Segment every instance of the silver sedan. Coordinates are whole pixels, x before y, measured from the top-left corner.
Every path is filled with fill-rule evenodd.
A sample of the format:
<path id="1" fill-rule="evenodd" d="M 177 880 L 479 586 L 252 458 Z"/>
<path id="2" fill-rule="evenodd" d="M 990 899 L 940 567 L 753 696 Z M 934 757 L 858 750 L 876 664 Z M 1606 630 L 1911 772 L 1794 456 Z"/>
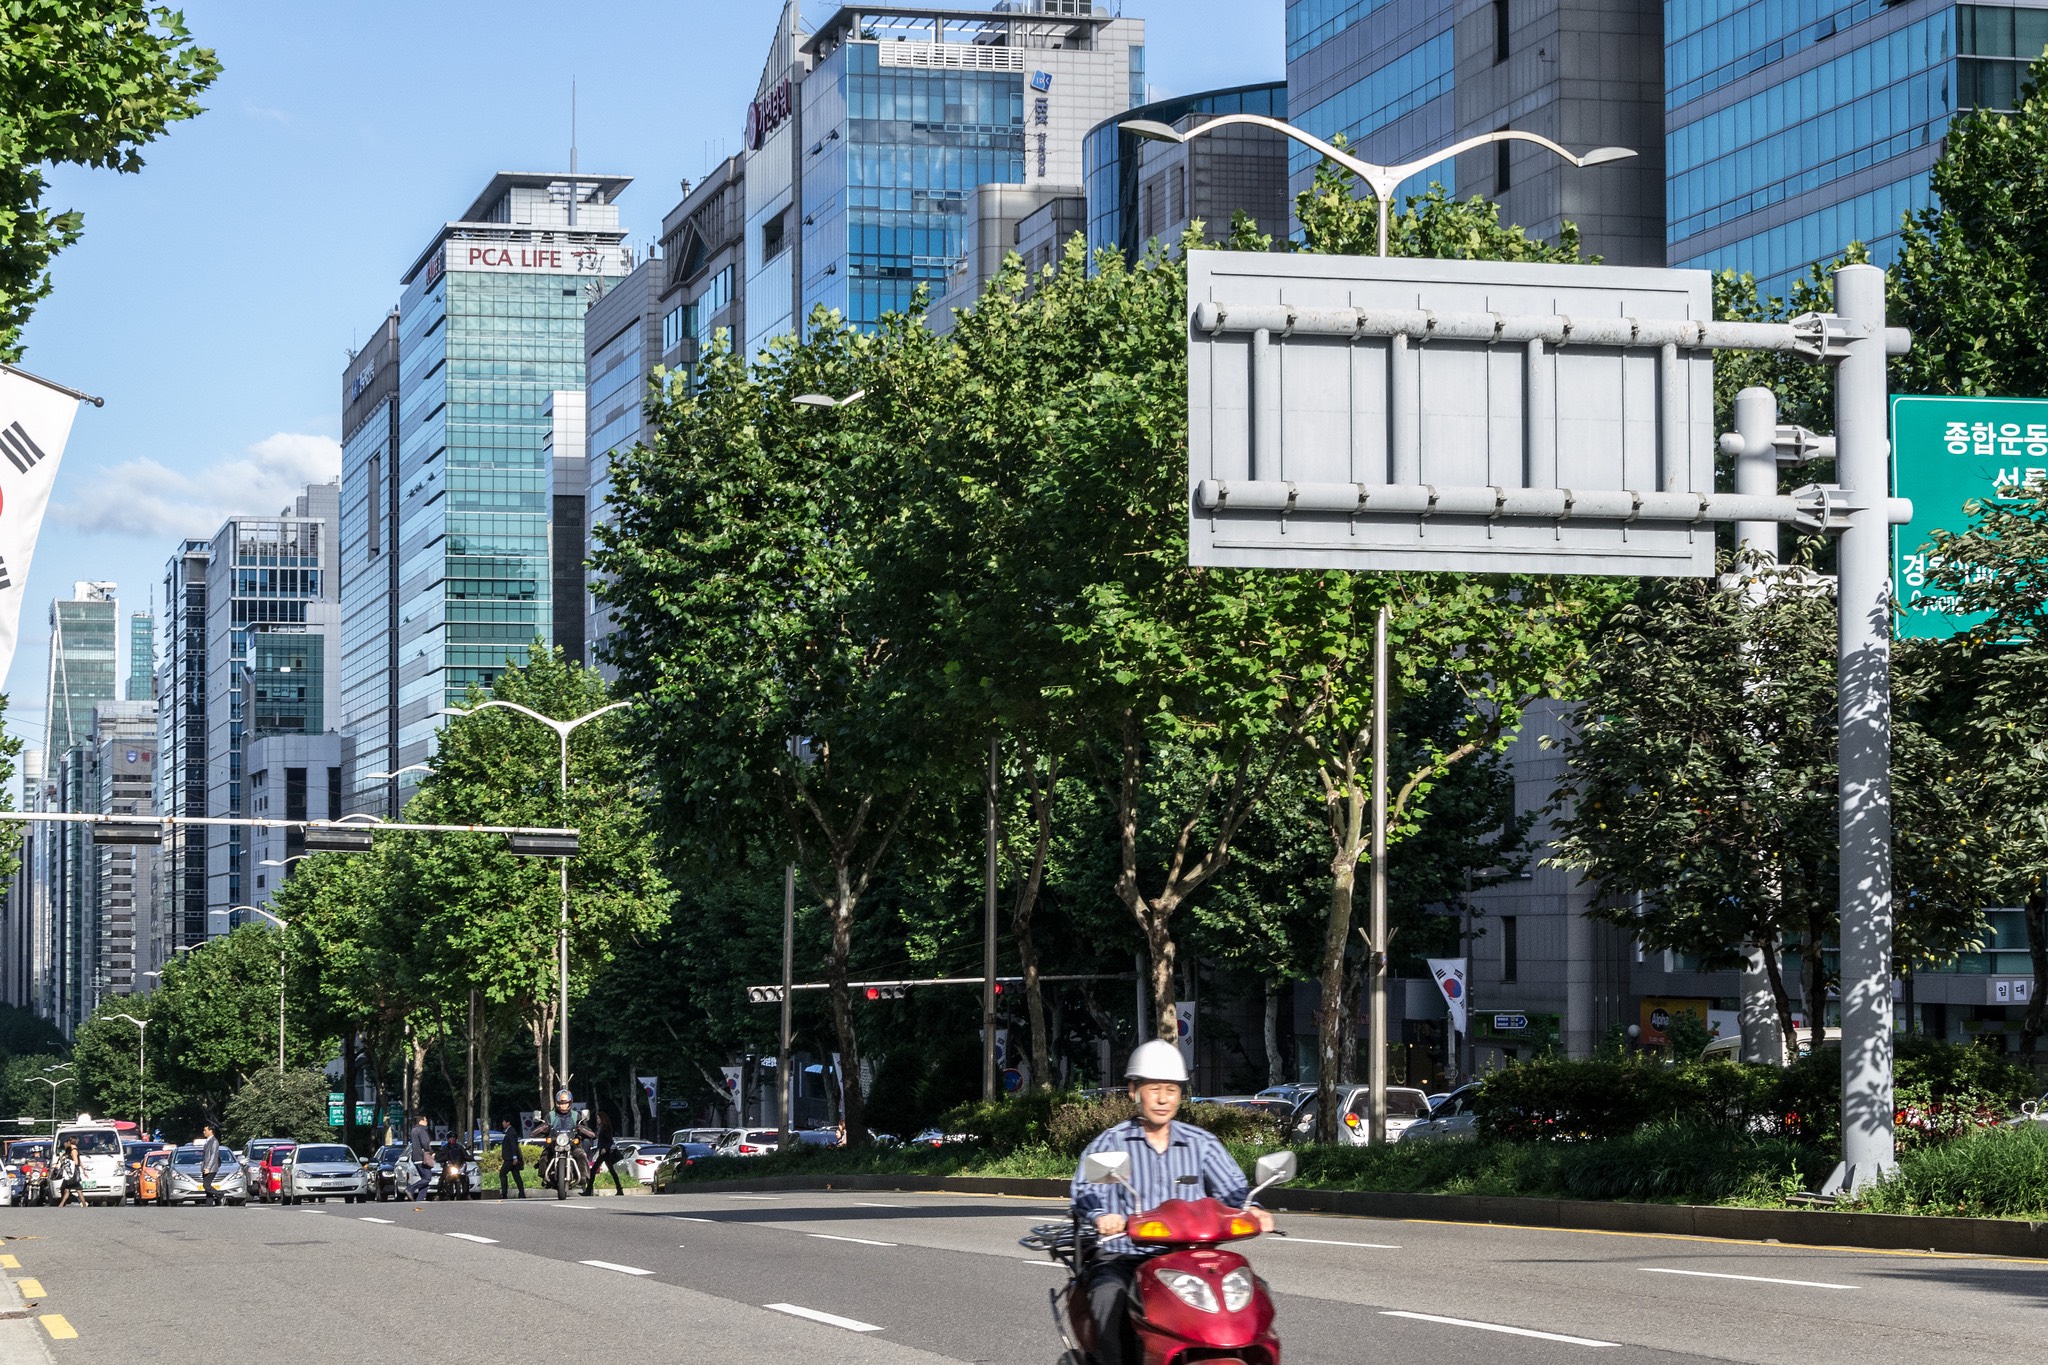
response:
<path id="1" fill-rule="evenodd" d="M 300 1145 L 287 1159 L 281 1183 L 283 1203 L 290 1204 L 338 1198 L 350 1204 L 369 1197 L 369 1189 L 363 1163 L 349 1147 L 331 1144 Z"/>
<path id="2" fill-rule="evenodd" d="M 206 1199 L 200 1166 L 203 1153 L 198 1145 L 178 1148 L 172 1159 L 165 1198 L 169 1204 L 204 1203 Z M 220 1151 L 220 1167 L 213 1180 L 214 1189 L 228 1204 L 241 1205 L 246 1203 L 248 1186 L 245 1168 L 228 1150 Z"/>

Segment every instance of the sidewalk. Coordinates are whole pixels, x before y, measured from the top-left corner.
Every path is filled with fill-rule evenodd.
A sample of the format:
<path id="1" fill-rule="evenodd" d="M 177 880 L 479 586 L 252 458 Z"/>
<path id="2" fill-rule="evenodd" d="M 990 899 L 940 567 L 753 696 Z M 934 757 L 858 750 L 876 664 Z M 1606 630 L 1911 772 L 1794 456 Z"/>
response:
<path id="1" fill-rule="evenodd" d="M 37 1321 L 39 1316 L 24 1299 L 17 1281 L 19 1267 L 15 1257 L 9 1253 L 0 1266 L 0 1365 L 50 1365 L 52 1357 L 48 1347 L 46 1332 L 50 1324 Z M 71 1330 L 60 1316 L 57 1321 L 66 1333 Z M 12 1245 L 1 1241 L 0 1246 Z"/>

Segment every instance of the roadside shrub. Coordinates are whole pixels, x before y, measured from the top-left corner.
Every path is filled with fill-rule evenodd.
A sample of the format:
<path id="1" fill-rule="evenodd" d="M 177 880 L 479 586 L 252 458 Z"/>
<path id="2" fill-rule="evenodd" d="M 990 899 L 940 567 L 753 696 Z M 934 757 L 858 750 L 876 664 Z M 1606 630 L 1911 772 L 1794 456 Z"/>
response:
<path id="1" fill-rule="evenodd" d="M 1557 1147 L 1557 1192 L 1573 1198 L 1649 1202 L 1717 1203 L 1732 1199 L 1776 1201 L 1825 1177 L 1832 1165 L 1833 1155 L 1790 1138 L 1747 1133 L 1722 1125 L 1667 1120 L 1600 1142 Z"/>
<path id="2" fill-rule="evenodd" d="M 1671 1117 L 1685 1107 L 1685 1088 L 1675 1071 L 1647 1060 L 1605 1061 L 1544 1058 L 1507 1067 L 1487 1077 L 1475 1101 L 1479 1130 L 1485 1136 L 1518 1143 L 1606 1138 L 1630 1132 L 1648 1122 Z"/>
<path id="3" fill-rule="evenodd" d="M 1053 1117 L 1062 1106 L 1085 1102 L 1072 1092 L 1030 1091 L 988 1100 L 978 1100 L 955 1106 L 940 1117 L 939 1125 L 944 1132 L 964 1134 L 993 1148 L 1005 1151 L 1048 1143 Z"/>
<path id="4" fill-rule="evenodd" d="M 1069 1092 L 1038 1092 L 961 1105 L 945 1115 L 942 1122 L 947 1132 L 963 1133 L 998 1153 L 1043 1148 L 1064 1158 L 1076 1159 L 1089 1142 L 1109 1127 L 1133 1117 L 1133 1103 L 1122 1095 L 1091 1099 Z M 1184 1105 L 1179 1119 L 1207 1129 L 1226 1143 L 1267 1150 L 1280 1140 L 1280 1125 L 1270 1117 L 1250 1110 L 1211 1104 Z"/>
<path id="5" fill-rule="evenodd" d="M 2048 1125 L 2029 1123 L 1985 1130 L 1903 1152 L 1894 1175 L 1867 1191 L 1856 1203 L 1860 1209 L 1885 1213 L 2007 1217 L 2039 1217 L 2048 1212 Z"/>
<path id="6" fill-rule="evenodd" d="M 1999 1124 L 2012 1116 L 2021 1102 L 2035 1093 L 2037 1083 L 2030 1068 L 1978 1044 L 1943 1044 L 1916 1036 L 1898 1038 L 1895 1071 L 1896 1132 L 1902 1150 L 1944 1142 Z"/>

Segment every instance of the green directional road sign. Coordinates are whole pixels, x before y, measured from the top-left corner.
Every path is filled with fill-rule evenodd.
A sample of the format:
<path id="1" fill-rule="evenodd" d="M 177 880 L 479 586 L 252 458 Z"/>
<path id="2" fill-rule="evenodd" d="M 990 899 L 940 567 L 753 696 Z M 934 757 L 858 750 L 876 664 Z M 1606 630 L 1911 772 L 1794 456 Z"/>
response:
<path id="1" fill-rule="evenodd" d="M 1963 509 L 1969 501 L 1991 502 L 2020 485 L 2048 479 L 2048 399 L 1893 396 L 1892 401 L 1892 453 L 1894 494 L 1913 501 L 1913 520 L 1893 531 L 1893 591 L 1900 605 L 1894 633 L 1903 638 L 1949 638 L 1982 621 L 1983 615 L 1957 613 L 1953 599 L 1928 584 L 1934 530 L 1965 532 L 1976 520 Z"/>

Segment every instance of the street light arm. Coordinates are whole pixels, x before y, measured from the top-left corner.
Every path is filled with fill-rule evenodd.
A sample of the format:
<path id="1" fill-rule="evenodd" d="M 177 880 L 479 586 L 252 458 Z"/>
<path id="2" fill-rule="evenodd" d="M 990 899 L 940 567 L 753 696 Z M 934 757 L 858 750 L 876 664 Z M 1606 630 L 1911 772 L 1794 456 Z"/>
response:
<path id="1" fill-rule="evenodd" d="M 1602 147 L 1594 149 L 1583 156 L 1575 155 L 1556 142 L 1535 133 L 1512 129 L 1502 129 L 1472 137 L 1409 163 L 1384 169 L 1393 184 L 1398 184 L 1412 175 L 1438 162 L 1486 144 L 1518 140 L 1532 142 L 1549 150 L 1561 158 L 1580 168 L 1626 159 L 1638 155 L 1634 150 L 1620 147 Z"/>
<path id="2" fill-rule="evenodd" d="M 1132 120 L 1118 125 L 1120 129 L 1153 140 L 1183 143 L 1232 125 L 1256 126 L 1277 132 L 1316 151 L 1361 176 L 1379 192 L 1380 181 L 1393 169 L 1365 161 L 1289 123 L 1264 115 L 1233 113 L 1209 119 L 1183 133 L 1164 124 L 1146 120 Z M 1389 185 L 1388 189 L 1406 176 L 1398 176 Z"/>

